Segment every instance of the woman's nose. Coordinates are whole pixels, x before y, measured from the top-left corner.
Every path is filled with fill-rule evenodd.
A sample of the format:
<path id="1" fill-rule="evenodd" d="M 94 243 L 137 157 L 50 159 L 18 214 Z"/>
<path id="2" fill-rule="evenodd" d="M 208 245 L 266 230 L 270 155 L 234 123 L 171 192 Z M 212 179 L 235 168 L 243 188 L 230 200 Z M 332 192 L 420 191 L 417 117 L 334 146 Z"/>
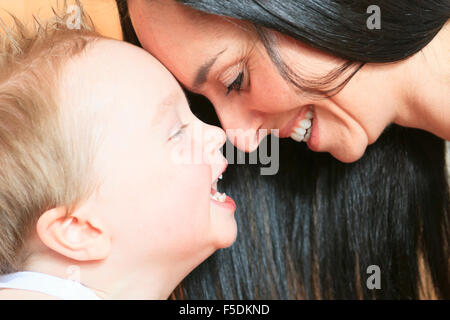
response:
<path id="1" fill-rule="evenodd" d="M 257 148 L 260 141 L 259 129 L 263 124 L 263 118 L 260 112 L 256 112 L 246 110 L 234 113 L 227 111 L 218 114 L 222 126 L 226 131 L 226 135 L 231 142 L 239 149 L 245 152 L 252 152 Z"/>

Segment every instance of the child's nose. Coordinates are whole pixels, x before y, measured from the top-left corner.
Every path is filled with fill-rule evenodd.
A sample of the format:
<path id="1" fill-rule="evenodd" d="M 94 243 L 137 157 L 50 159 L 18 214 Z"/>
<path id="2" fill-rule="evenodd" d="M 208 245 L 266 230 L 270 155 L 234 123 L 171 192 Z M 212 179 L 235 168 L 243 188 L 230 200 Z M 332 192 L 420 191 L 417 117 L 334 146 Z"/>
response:
<path id="1" fill-rule="evenodd" d="M 216 162 L 222 164 L 225 160 L 221 151 L 220 152 L 220 148 L 224 145 L 227 138 L 225 133 L 222 129 L 218 127 L 205 124 L 203 139 L 205 160 L 211 164 L 216 163 Z"/>
<path id="2" fill-rule="evenodd" d="M 207 125 L 204 144 L 205 143 L 207 147 L 207 152 L 213 154 L 217 152 L 224 144 L 226 140 L 226 135 L 224 131 L 220 128 L 215 126 L 209 125 Z"/>

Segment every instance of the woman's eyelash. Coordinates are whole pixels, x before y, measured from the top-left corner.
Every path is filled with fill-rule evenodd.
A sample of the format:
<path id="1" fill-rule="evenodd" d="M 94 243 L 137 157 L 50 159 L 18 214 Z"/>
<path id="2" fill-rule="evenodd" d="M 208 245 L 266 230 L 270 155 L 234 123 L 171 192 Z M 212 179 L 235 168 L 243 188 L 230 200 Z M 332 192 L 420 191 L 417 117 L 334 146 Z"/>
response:
<path id="1" fill-rule="evenodd" d="M 239 94 L 241 88 L 243 77 L 243 72 L 240 72 L 238 76 L 236 78 L 227 88 L 226 96 L 227 95 L 233 90 L 236 89 Z"/>

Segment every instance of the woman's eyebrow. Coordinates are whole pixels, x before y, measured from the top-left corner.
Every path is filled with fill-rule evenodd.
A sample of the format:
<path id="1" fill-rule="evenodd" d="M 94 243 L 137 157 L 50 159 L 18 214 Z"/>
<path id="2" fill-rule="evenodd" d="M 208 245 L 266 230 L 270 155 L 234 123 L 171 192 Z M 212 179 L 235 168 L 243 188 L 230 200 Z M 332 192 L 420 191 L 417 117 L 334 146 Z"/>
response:
<path id="1" fill-rule="evenodd" d="M 226 48 L 214 56 L 201 66 L 198 69 L 195 76 L 193 84 L 193 90 L 198 89 L 206 83 L 208 76 L 209 72 L 219 56 L 228 49 Z"/>

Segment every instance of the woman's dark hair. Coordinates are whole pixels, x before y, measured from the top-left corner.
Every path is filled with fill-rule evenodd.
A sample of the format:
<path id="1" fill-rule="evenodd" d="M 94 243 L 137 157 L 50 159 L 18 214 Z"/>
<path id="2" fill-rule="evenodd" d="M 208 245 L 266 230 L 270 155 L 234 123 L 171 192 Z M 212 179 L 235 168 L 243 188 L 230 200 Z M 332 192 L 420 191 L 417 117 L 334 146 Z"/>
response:
<path id="1" fill-rule="evenodd" d="M 345 0 L 332 1 L 316 0 L 253 0 L 249 1 L 235 0 L 224 1 L 210 0 L 177 0 L 178 2 L 205 13 L 235 18 L 250 22 L 255 28 L 269 55 L 282 76 L 302 92 L 320 98 L 329 97 L 335 94 L 368 62 L 392 62 L 406 58 L 417 52 L 430 42 L 450 17 L 450 0 L 403 0 L 399 1 Z M 284 62 L 276 48 L 276 40 L 267 29 L 274 30 L 318 49 L 348 61 L 324 76 L 313 78 L 307 75 L 302 75 Z M 379 6 L 380 29 L 369 28 L 368 21 L 374 13 L 368 7 Z M 329 86 L 342 74 L 348 71 L 352 72 L 337 86 Z"/>
<path id="2" fill-rule="evenodd" d="M 233 165 L 229 167 L 220 188 L 230 194 L 237 202 L 238 239 L 232 247 L 217 252 L 192 272 L 174 292 L 173 298 L 206 299 L 356 299 L 419 299 L 432 287 L 436 298 L 450 299 L 450 234 L 449 223 L 450 218 L 448 176 L 445 160 L 445 141 L 425 131 L 397 126 L 392 124 L 383 133 L 376 142 L 368 147 L 363 157 L 355 163 L 341 163 L 328 154 L 311 152 L 305 145 L 288 140 L 280 140 L 280 170 L 276 176 L 260 176 L 259 165 Z M 273 29 L 352 62 L 384 62 L 404 59 L 421 50 L 434 37 L 450 16 L 450 1 L 417 0 L 381 1 L 321 1 L 317 0 L 287 1 L 240 1 L 185 0 L 180 2 L 207 13 L 243 19 L 252 23 L 265 33 L 264 28 Z M 195 114 L 203 120 L 217 125 L 218 121 L 209 102 L 204 98 L 187 92 Z M 367 7 L 374 4 L 380 7 L 382 16 L 381 30 L 366 29 Z M 126 2 L 118 0 L 126 40 L 139 45 L 128 16 Z M 371 264 L 380 267 L 381 289 L 369 289 L 366 282 L 370 275 L 366 272 Z"/>

